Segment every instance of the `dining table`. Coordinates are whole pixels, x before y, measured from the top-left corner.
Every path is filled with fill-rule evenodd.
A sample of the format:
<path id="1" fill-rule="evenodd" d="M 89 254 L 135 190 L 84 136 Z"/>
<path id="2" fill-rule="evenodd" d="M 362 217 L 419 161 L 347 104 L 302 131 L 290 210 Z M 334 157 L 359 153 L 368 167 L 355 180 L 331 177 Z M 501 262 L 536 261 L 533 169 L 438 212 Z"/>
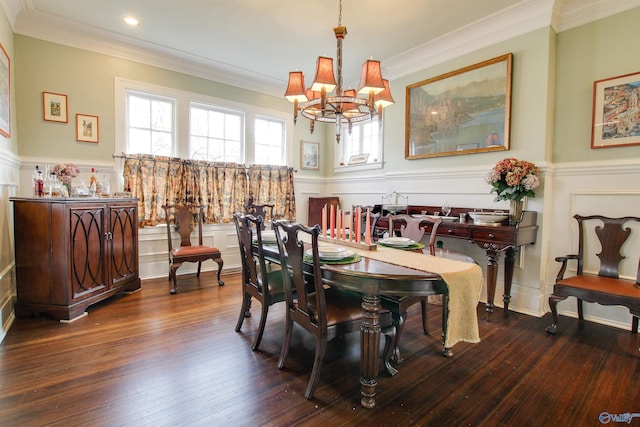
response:
<path id="1" fill-rule="evenodd" d="M 357 245 L 350 244 L 348 249 L 354 253 L 354 262 L 344 263 L 339 262 L 333 263 L 321 261 L 322 277 L 326 284 L 357 292 L 362 295 L 363 318 L 361 328 L 361 361 L 360 366 L 361 406 L 365 408 L 374 408 L 376 404 L 376 390 L 378 383 L 380 341 L 381 337 L 380 316 L 382 295 L 405 296 L 425 296 L 442 294 L 448 296 L 447 326 L 443 343 L 445 355 L 449 347 L 460 341 L 476 343 L 480 341 L 477 317 L 477 307 L 483 282 L 482 269 L 476 264 L 456 260 L 440 258 L 426 254 L 380 246 L 370 249 L 359 249 Z M 275 263 L 281 263 L 277 245 L 263 240 L 263 253 L 266 260 Z M 323 239 L 320 245 L 339 245 L 347 243 L 338 239 Z"/>

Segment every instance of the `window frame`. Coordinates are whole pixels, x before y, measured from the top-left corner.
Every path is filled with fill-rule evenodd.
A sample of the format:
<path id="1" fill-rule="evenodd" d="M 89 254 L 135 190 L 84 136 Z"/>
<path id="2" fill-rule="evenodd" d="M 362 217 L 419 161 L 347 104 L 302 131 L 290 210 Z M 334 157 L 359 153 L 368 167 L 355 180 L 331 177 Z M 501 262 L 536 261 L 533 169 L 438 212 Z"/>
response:
<path id="1" fill-rule="evenodd" d="M 379 155 L 377 161 L 368 161 L 366 163 L 348 165 L 348 159 L 344 159 L 344 164 L 341 164 L 343 154 L 345 150 L 345 146 L 343 144 L 347 141 L 341 141 L 341 145 L 335 149 L 334 169 L 334 173 L 341 173 L 365 170 L 381 169 L 383 166 L 384 150 L 384 124 L 382 124 L 378 133 L 378 149 Z M 378 126 L 377 118 L 369 121 L 355 123 L 351 126 L 355 127 L 358 126 L 362 127 L 366 125 Z M 342 134 L 344 135 L 348 134 L 348 125 L 343 125 Z M 357 154 L 371 154 L 363 152 Z"/>

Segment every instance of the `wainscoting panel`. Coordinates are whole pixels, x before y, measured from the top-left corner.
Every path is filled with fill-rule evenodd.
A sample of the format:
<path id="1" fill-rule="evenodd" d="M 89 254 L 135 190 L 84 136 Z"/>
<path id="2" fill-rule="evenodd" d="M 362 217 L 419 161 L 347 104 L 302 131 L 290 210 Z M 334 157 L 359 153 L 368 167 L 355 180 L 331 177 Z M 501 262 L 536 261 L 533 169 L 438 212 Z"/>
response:
<path id="1" fill-rule="evenodd" d="M 640 159 L 620 161 L 555 164 L 552 204 L 553 220 L 546 224 L 549 228 L 549 239 L 547 243 L 549 251 L 548 273 L 545 292 L 547 296 L 552 292 L 553 284 L 560 265 L 554 261 L 555 257 L 577 252 L 578 230 L 574 215 L 602 215 L 614 217 L 640 216 Z M 626 329 L 630 328 L 631 316 L 626 308 L 588 303 L 584 303 L 584 310 L 585 319 Z M 631 240 L 624 246 L 626 258 L 620 265 L 623 277 L 635 280 L 640 254 L 640 226 L 634 223 Z M 586 260 L 585 271 L 597 273 L 597 260 L 595 253 L 599 252 L 599 243 L 593 234 L 587 242 L 591 249 L 592 256 Z M 569 298 L 557 304 L 561 315 L 577 317 L 577 307 L 575 298 Z M 574 273 L 576 266 L 570 263 L 568 274 Z M 544 302 L 548 311 L 548 301 Z"/>

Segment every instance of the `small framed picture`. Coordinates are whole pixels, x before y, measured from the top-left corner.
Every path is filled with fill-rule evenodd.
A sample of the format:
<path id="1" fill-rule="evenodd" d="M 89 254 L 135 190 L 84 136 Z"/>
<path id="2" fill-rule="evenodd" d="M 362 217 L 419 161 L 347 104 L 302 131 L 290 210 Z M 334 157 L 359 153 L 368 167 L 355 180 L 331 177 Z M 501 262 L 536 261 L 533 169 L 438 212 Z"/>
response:
<path id="1" fill-rule="evenodd" d="M 637 104 L 640 97 L 640 72 L 601 80 L 595 81 L 594 86 L 592 124 L 592 136 L 591 149 L 637 145 L 640 145 L 640 114 L 638 114 Z"/>
<path id="2" fill-rule="evenodd" d="M 43 120 L 48 121 L 68 123 L 67 96 L 62 94 L 43 92 Z"/>
<path id="3" fill-rule="evenodd" d="M 312 170 L 319 170 L 319 143 L 315 142 L 301 141 L 301 156 L 300 165 L 301 169 Z"/>
<path id="4" fill-rule="evenodd" d="M 369 153 L 363 153 L 365 154 L 361 154 L 353 155 L 351 156 L 348 163 L 349 165 L 360 164 L 366 163 L 368 159 Z"/>
<path id="5" fill-rule="evenodd" d="M 98 116 L 89 115 L 81 114 L 76 114 L 76 129 L 77 141 L 86 142 L 90 142 L 99 143 L 99 135 Z"/>

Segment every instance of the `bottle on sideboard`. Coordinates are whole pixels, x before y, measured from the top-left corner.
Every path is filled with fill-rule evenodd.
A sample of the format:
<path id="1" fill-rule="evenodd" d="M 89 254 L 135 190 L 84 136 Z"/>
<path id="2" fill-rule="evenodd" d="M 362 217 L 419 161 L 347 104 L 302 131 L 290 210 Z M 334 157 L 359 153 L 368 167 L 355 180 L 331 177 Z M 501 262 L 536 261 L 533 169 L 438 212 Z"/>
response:
<path id="1" fill-rule="evenodd" d="M 97 188 L 97 184 L 95 172 L 95 168 L 92 168 L 91 171 L 90 181 L 89 188 L 89 192 L 91 197 L 96 197 Z"/>
<path id="2" fill-rule="evenodd" d="M 32 179 L 33 185 L 34 197 L 44 197 L 44 181 L 42 171 L 39 170 L 39 166 L 36 164 L 34 173 Z"/>

